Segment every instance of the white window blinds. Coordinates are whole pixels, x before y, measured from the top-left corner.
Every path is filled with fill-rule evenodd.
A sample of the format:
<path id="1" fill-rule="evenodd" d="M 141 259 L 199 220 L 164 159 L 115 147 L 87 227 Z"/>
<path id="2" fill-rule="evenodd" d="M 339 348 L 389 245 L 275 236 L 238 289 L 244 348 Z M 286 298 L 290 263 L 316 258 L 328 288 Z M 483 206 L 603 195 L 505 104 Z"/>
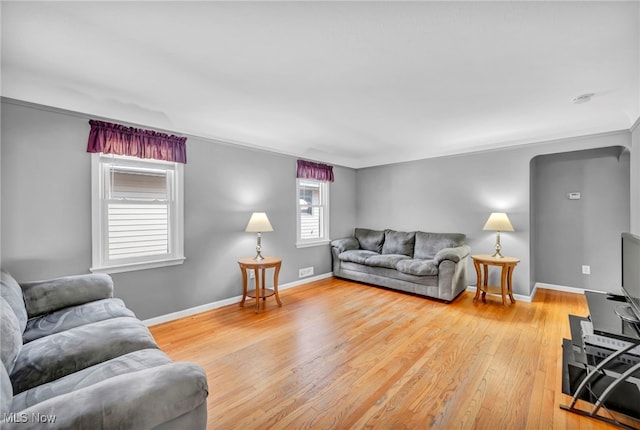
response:
<path id="1" fill-rule="evenodd" d="M 169 201 L 170 193 L 168 176 L 172 173 L 166 170 L 154 169 L 129 168 L 121 166 L 111 166 L 109 170 L 110 188 L 110 197 L 107 204 L 108 242 L 108 258 L 112 260 L 167 254 L 169 253 Z"/>

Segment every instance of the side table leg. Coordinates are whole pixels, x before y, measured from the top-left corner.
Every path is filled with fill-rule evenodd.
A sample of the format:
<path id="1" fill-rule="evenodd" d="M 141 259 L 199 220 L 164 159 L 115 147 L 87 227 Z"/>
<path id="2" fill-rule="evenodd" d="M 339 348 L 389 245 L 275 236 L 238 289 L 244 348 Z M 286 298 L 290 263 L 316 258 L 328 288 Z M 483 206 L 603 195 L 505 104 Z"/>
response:
<path id="1" fill-rule="evenodd" d="M 282 303 L 279 297 L 278 286 L 278 280 L 280 268 L 280 264 L 278 264 L 274 269 L 274 291 L 276 299 L 277 302 L 279 307 L 282 307 Z"/>
<path id="2" fill-rule="evenodd" d="M 508 275 L 507 282 L 508 280 L 507 286 L 508 284 L 508 292 L 512 305 L 516 302 L 513 296 L 512 285 L 512 277 L 515 266 L 509 266 Z"/>
<path id="3" fill-rule="evenodd" d="M 501 273 L 501 278 L 500 285 L 501 291 L 502 305 L 505 306 L 506 304 L 505 298 L 507 293 L 507 275 L 508 269 L 506 266 L 502 266 Z"/>
<path id="4" fill-rule="evenodd" d="M 479 299 L 481 290 L 482 281 L 482 277 L 479 263 L 477 260 L 473 260 L 474 266 L 476 272 L 477 278 L 477 286 L 475 295 L 473 300 L 476 301 Z"/>
<path id="5" fill-rule="evenodd" d="M 483 264 L 484 274 L 483 287 L 482 296 L 482 300 L 486 305 L 486 296 L 488 285 L 488 277 L 489 279 L 488 270 L 488 264 Z"/>
<path id="6" fill-rule="evenodd" d="M 256 267 L 254 270 L 255 288 L 255 296 L 256 301 L 255 306 L 255 313 L 258 313 L 260 308 L 260 303 L 261 289 L 260 282 L 259 271 Z"/>
<path id="7" fill-rule="evenodd" d="M 241 270 L 243 279 L 243 294 L 242 299 L 239 305 L 240 307 L 244 307 L 244 305 L 247 295 L 247 284 L 248 282 L 246 270 L 245 268 L 241 266 Z"/>

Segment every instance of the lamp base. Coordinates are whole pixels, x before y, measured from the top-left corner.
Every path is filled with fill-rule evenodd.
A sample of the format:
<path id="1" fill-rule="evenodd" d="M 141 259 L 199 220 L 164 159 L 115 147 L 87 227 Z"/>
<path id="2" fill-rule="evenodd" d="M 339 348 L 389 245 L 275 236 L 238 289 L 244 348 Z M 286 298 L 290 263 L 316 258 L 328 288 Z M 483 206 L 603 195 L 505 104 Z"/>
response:
<path id="1" fill-rule="evenodd" d="M 264 258 L 261 253 L 261 234 L 259 231 L 257 234 L 257 238 L 256 251 L 257 253 L 254 259 L 257 260 L 263 260 Z"/>
<path id="2" fill-rule="evenodd" d="M 500 234 L 500 233 L 498 230 L 496 233 L 496 237 L 495 252 L 492 256 L 492 257 L 497 258 L 504 258 L 504 257 L 501 253 Z"/>
<path id="3" fill-rule="evenodd" d="M 504 258 L 504 256 L 499 252 L 501 251 L 497 250 L 496 251 L 492 256 L 492 257 L 497 258 Z"/>

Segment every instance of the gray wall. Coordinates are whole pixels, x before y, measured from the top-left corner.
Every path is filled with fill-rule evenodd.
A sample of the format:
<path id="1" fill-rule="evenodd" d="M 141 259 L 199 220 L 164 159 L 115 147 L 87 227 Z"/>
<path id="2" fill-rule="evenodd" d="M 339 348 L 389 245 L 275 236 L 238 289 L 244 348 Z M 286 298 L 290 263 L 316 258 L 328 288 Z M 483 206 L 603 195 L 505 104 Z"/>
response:
<path id="1" fill-rule="evenodd" d="M 632 143 L 630 167 L 630 172 L 631 176 L 630 181 L 631 186 L 630 187 L 631 214 L 630 227 L 631 232 L 640 235 L 640 118 L 636 122 L 632 130 Z"/>
<path id="2" fill-rule="evenodd" d="M 532 243 L 532 268 L 535 280 L 543 283 L 619 293 L 620 273 L 620 232 L 629 230 L 630 208 L 629 196 L 630 190 L 629 150 L 622 147 L 610 147 L 599 149 L 579 151 L 535 157 L 532 161 L 532 235 L 535 239 Z M 571 200 L 566 196 L 570 192 L 581 192 L 580 200 Z M 582 274 L 582 265 L 590 265 L 591 275 Z"/>
<path id="3" fill-rule="evenodd" d="M 299 267 L 314 266 L 316 275 L 330 272 L 331 264 L 328 247 L 295 249 L 295 158 L 189 136 L 188 145 L 189 163 L 185 170 L 185 251 L 187 259 L 184 265 L 114 275 L 117 292 L 141 318 L 149 318 L 236 296 L 240 293 L 240 274 L 235 260 L 254 253 L 255 236 L 242 232 L 252 211 L 267 210 L 275 230 L 263 237 L 266 253 L 280 255 L 285 258 L 280 283 L 296 282 Z M 336 182 L 331 186 L 331 238 L 349 236 L 355 226 L 412 230 L 465 232 L 475 253 L 492 252 L 495 235 L 481 229 L 490 212 L 499 210 L 508 212 L 516 231 L 502 235 L 503 252 L 523 259 L 514 274 L 516 294 L 529 295 L 536 276 L 529 245 L 534 238 L 530 228 L 530 162 L 535 156 L 616 146 L 631 147 L 632 139 L 630 131 L 539 143 L 533 145 L 354 170 L 335 167 Z M 85 151 L 89 116 L 4 100 L 1 105 L 2 123 L 1 136 L 0 251 L 2 265 L 20 280 L 40 279 L 77 273 L 86 273 L 91 263 L 90 158 Z M 637 179 L 640 168 L 640 132 L 637 126 L 633 132 L 634 149 L 631 158 L 631 225 L 638 229 L 640 188 Z M 469 285 L 475 285 L 475 275 L 471 266 Z"/>
<path id="4" fill-rule="evenodd" d="M 481 230 L 491 212 L 500 211 L 507 212 L 516 232 L 502 234 L 503 254 L 522 259 L 514 273 L 514 293 L 529 296 L 536 280 L 531 264 L 530 241 L 532 233 L 530 227 L 530 162 L 535 156 L 563 152 L 614 146 L 631 147 L 631 137 L 629 132 L 619 132 L 545 142 L 506 149 L 489 151 L 361 169 L 357 171 L 357 225 L 361 227 L 440 232 L 460 232 L 466 234 L 473 253 L 479 254 L 492 252 L 495 240 L 495 233 Z M 476 285 L 475 273 L 471 264 L 469 270 L 469 285 Z"/>
<path id="5" fill-rule="evenodd" d="M 241 294 L 241 276 L 236 259 L 255 254 L 255 235 L 243 232 L 252 211 L 266 211 L 274 228 L 273 232 L 263 234 L 263 248 L 266 254 L 283 257 L 280 284 L 298 281 L 298 268 L 313 266 L 316 276 L 332 271 L 329 245 L 296 249 L 296 207 L 295 184 L 296 158 L 222 143 L 190 136 L 187 141 L 188 161 L 185 172 L 185 264 L 178 266 L 115 274 L 116 295 L 123 298 L 140 318 L 146 319 L 232 297 Z M 2 104 L 1 211 L 2 234 L 1 238 L 2 266 L 21 281 L 40 279 L 72 274 L 87 273 L 91 263 L 91 228 L 90 155 L 85 152 L 90 116 L 3 100 Z M 351 234 L 355 221 L 355 170 L 335 166 L 335 181 L 330 187 L 331 237 L 341 237 Z"/>

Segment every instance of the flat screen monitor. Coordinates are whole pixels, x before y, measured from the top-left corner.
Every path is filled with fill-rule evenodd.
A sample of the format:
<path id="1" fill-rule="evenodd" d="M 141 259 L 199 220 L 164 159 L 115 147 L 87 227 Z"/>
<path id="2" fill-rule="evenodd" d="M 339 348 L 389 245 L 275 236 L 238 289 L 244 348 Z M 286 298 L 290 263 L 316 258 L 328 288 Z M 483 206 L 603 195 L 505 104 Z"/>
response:
<path id="1" fill-rule="evenodd" d="M 621 258 L 622 256 L 622 291 L 634 315 L 636 320 L 640 320 L 640 236 L 630 233 L 622 233 Z"/>

